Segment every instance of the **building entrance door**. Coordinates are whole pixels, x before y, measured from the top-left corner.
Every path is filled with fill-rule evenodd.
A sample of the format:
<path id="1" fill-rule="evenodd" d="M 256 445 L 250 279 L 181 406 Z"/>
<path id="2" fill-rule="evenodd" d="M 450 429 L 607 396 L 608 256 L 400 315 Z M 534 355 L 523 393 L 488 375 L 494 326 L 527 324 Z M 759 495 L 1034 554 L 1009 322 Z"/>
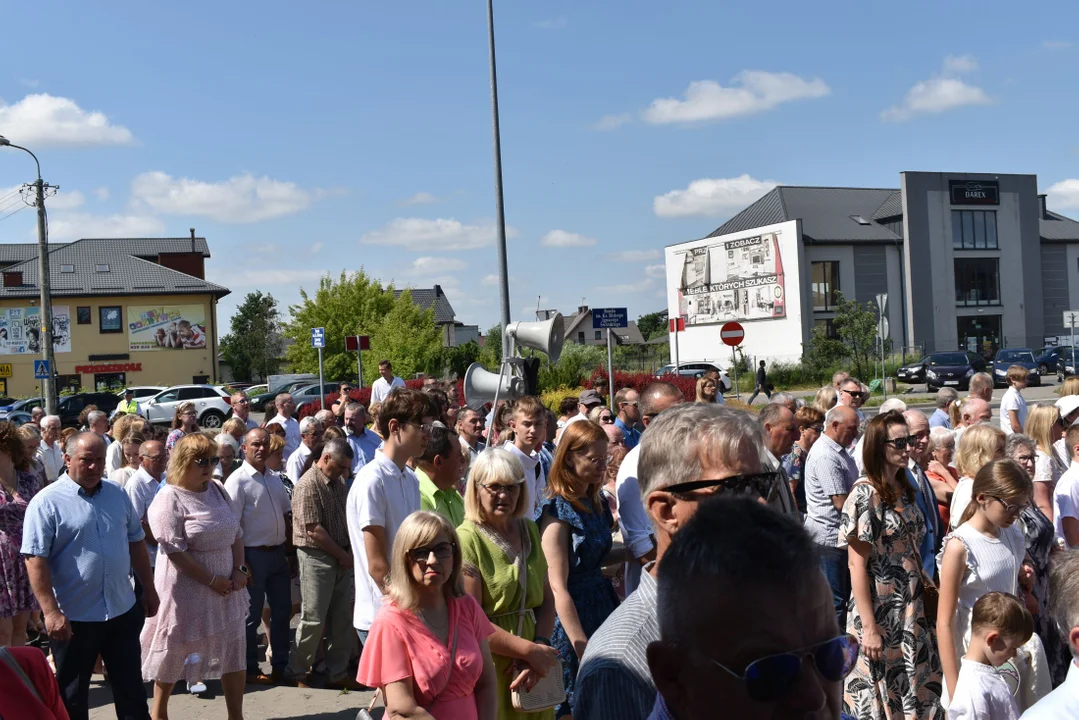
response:
<path id="1" fill-rule="evenodd" d="M 957 321 L 958 336 L 960 349 L 978 353 L 988 360 L 992 358 L 1000 347 L 1001 329 L 1001 315 L 976 315 L 959 317 Z"/>

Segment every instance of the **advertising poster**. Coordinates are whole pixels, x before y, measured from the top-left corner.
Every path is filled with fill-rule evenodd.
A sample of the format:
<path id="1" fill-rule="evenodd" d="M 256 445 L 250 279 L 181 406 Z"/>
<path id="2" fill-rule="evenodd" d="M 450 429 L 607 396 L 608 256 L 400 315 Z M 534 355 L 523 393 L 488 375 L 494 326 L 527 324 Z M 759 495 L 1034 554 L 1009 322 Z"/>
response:
<path id="1" fill-rule="evenodd" d="M 179 305 L 177 306 L 128 306 L 127 313 L 129 352 L 144 351 L 198 349 L 204 349 L 208 346 L 205 331 L 205 308 L 201 305 Z"/>
<path id="2" fill-rule="evenodd" d="M 0 354 L 25 354 L 36 355 L 42 351 L 40 335 L 40 308 L 35 307 L 0 309 Z M 53 306 L 53 345 L 55 354 L 71 352 L 71 340 L 69 310 L 67 306 Z"/>
<path id="3" fill-rule="evenodd" d="M 783 262 L 780 254 L 778 232 L 720 242 L 716 244 L 692 249 L 685 253 L 682 277 L 682 286 L 679 290 L 679 310 L 687 325 L 707 325 L 732 321 L 747 321 L 784 318 L 786 313 Z"/>

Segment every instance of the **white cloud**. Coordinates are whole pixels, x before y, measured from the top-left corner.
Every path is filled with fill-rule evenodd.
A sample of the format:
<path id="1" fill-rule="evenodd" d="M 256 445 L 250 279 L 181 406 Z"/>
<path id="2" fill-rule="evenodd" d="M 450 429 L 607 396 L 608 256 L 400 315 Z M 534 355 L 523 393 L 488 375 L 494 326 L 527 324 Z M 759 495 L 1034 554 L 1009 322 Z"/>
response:
<path id="1" fill-rule="evenodd" d="M 1072 43 L 1067 41 L 1053 41 L 1047 40 L 1042 43 L 1044 49 L 1052 51 L 1066 50 L 1072 47 Z"/>
<path id="2" fill-rule="evenodd" d="M 313 254 L 316 254 L 322 250 L 324 246 L 324 242 L 319 241 L 312 244 L 309 251 Z"/>
<path id="3" fill-rule="evenodd" d="M 611 260 L 618 262 L 640 262 L 657 259 L 661 256 L 661 252 L 657 249 L 647 249 L 645 250 L 630 250 L 613 253 L 608 256 Z"/>
<path id="4" fill-rule="evenodd" d="M 881 119 L 887 122 L 903 122 L 917 115 L 941 113 L 964 106 L 992 104 L 992 100 L 985 91 L 964 81 L 958 76 L 976 71 L 979 65 L 972 55 L 945 57 L 940 75 L 935 74 L 926 80 L 917 82 L 906 94 L 902 102 L 881 112 Z"/>
<path id="5" fill-rule="evenodd" d="M 133 214 L 117 214 L 102 216 L 83 213 L 59 213 L 49 218 L 49 240 L 54 241 L 66 241 L 84 238 L 135 237 L 151 237 L 165 233 L 165 225 L 160 219 L 152 216 Z"/>
<path id="6" fill-rule="evenodd" d="M 466 263 L 458 259 L 450 258 L 424 256 L 415 259 L 412 263 L 410 269 L 411 273 L 417 275 L 429 275 L 437 273 L 459 271 L 467 268 Z"/>
<path id="7" fill-rule="evenodd" d="M 828 96 L 832 90 L 820 77 L 807 80 L 791 73 L 774 73 L 747 69 L 732 79 L 732 86 L 726 87 L 713 80 L 697 81 L 690 83 L 683 99 L 671 97 L 655 99 L 642 115 L 644 120 L 651 124 L 690 123 L 717 120 L 758 113 L 790 101 Z"/>
<path id="8" fill-rule="evenodd" d="M 414 251 L 445 251 L 477 249 L 493 244 L 497 236 L 496 225 L 492 222 L 469 225 L 452 218 L 446 219 L 396 218 L 377 230 L 370 231 L 362 235 L 359 242 L 365 245 L 378 245 L 399 246 Z M 506 232 L 508 238 L 516 236 L 516 229 L 507 226 Z"/>
<path id="9" fill-rule="evenodd" d="M 0 101 L 0 134 L 5 136 L 14 143 L 34 147 L 59 146 L 76 147 L 83 146 L 132 144 L 135 139 L 130 130 L 123 126 L 112 124 L 107 116 L 100 112 L 88 112 L 79 107 L 72 99 L 42 94 L 30 94 L 11 106 Z"/>
<path id="10" fill-rule="evenodd" d="M 651 278 L 647 278 L 635 283 L 626 283 L 607 286 L 600 286 L 595 289 L 599 291 L 619 295 L 628 294 L 650 290 L 654 287 L 654 280 Z"/>
<path id="11" fill-rule="evenodd" d="M 1048 199 L 1048 205 L 1054 208 L 1079 208 L 1079 179 L 1072 178 L 1058 182 L 1049 187 L 1047 191 Z"/>
<path id="12" fill-rule="evenodd" d="M 110 193 L 108 188 L 104 186 L 95 189 L 94 192 L 95 195 L 99 200 L 104 201 L 108 200 L 110 196 Z"/>
<path id="13" fill-rule="evenodd" d="M 658 264 L 654 265 L 650 265 L 645 268 L 646 277 L 660 279 L 666 277 L 666 268 L 664 264 Z"/>
<path id="14" fill-rule="evenodd" d="M 686 189 L 673 190 L 654 198 L 654 213 L 661 217 L 714 216 L 742 208 L 758 199 L 778 185 L 775 180 L 757 180 L 746 174 L 733 178 L 722 178 L 716 179 L 704 178 L 692 181 Z"/>
<path id="15" fill-rule="evenodd" d="M 592 246 L 598 243 L 597 239 L 580 234 L 566 231 L 558 229 L 554 229 L 544 235 L 541 239 L 541 245 L 548 247 L 579 247 Z"/>
<path id="16" fill-rule="evenodd" d="M 211 280 L 228 287 L 243 287 L 281 285 L 294 285 L 302 283 L 316 283 L 330 272 L 326 270 L 288 269 L 259 269 L 239 270 L 229 269 L 226 273 L 222 273 L 216 278 Z"/>
<path id="17" fill-rule="evenodd" d="M 532 22 L 531 24 L 533 28 L 543 30 L 553 30 L 562 29 L 568 26 L 568 20 L 563 14 L 554 18 L 546 19 Z"/>
<path id="18" fill-rule="evenodd" d="M 481 280 L 481 285 L 487 287 L 491 287 L 499 285 L 499 275 L 496 273 L 485 275 Z"/>
<path id="19" fill-rule="evenodd" d="M 622 114 L 617 114 L 605 115 L 593 125 L 593 130 L 606 131 L 615 129 L 632 121 L 632 115 L 627 112 Z"/>
<path id="20" fill-rule="evenodd" d="M 251 223 L 298 213 L 308 208 L 313 200 L 313 194 L 291 183 L 245 173 L 221 182 L 207 182 L 186 178 L 175 178 L 161 171 L 141 173 L 132 181 L 132 199 L 135 206 L 163 214 L 204 216 L 225 223 Z"/>
<path id="21" fill-rule="evenodd" d="M 428 192 L 418 192 L 410 197 L 398 202 L 398 206 L 410 206 L 415 205 L 430 204 L 439 202 L 441 199 Z"/>

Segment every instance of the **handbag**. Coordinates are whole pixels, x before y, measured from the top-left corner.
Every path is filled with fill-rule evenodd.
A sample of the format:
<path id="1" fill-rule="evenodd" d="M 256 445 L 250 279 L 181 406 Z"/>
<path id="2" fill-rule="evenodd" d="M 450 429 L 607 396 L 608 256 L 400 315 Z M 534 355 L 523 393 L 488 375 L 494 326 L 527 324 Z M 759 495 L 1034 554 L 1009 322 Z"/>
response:
<path id="1" fill-rule="evenodd" d="M 556 659 L 555 666 L 530 690 L 518 689 L 511 691 L 511 699 L 513 707 L 516 711 L 524 713 L 535 713 L 558 706 L 566 700 L 566 692 L 563 682 L 562 665 Z M 522 636 L 527 597 L 527 552 L 522 544 L 521 561 L 519 575 L 522 597 L 518 617 L 517 637 Z M 528 537 L 526 528 L 522 527 L 522 538 Z"/>

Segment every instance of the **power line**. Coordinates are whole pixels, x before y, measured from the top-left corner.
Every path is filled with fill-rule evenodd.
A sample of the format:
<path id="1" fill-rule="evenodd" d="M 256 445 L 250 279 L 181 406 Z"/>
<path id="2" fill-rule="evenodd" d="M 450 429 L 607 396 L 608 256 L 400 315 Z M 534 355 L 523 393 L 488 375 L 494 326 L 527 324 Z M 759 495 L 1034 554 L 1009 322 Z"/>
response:
<path id="1" fill-rule="evenodd" d="M 17 208 L 4 216 L 0 217 L 0 222 L 14 215 L 23 210 L 28 206 L 23 205 Z"/>

